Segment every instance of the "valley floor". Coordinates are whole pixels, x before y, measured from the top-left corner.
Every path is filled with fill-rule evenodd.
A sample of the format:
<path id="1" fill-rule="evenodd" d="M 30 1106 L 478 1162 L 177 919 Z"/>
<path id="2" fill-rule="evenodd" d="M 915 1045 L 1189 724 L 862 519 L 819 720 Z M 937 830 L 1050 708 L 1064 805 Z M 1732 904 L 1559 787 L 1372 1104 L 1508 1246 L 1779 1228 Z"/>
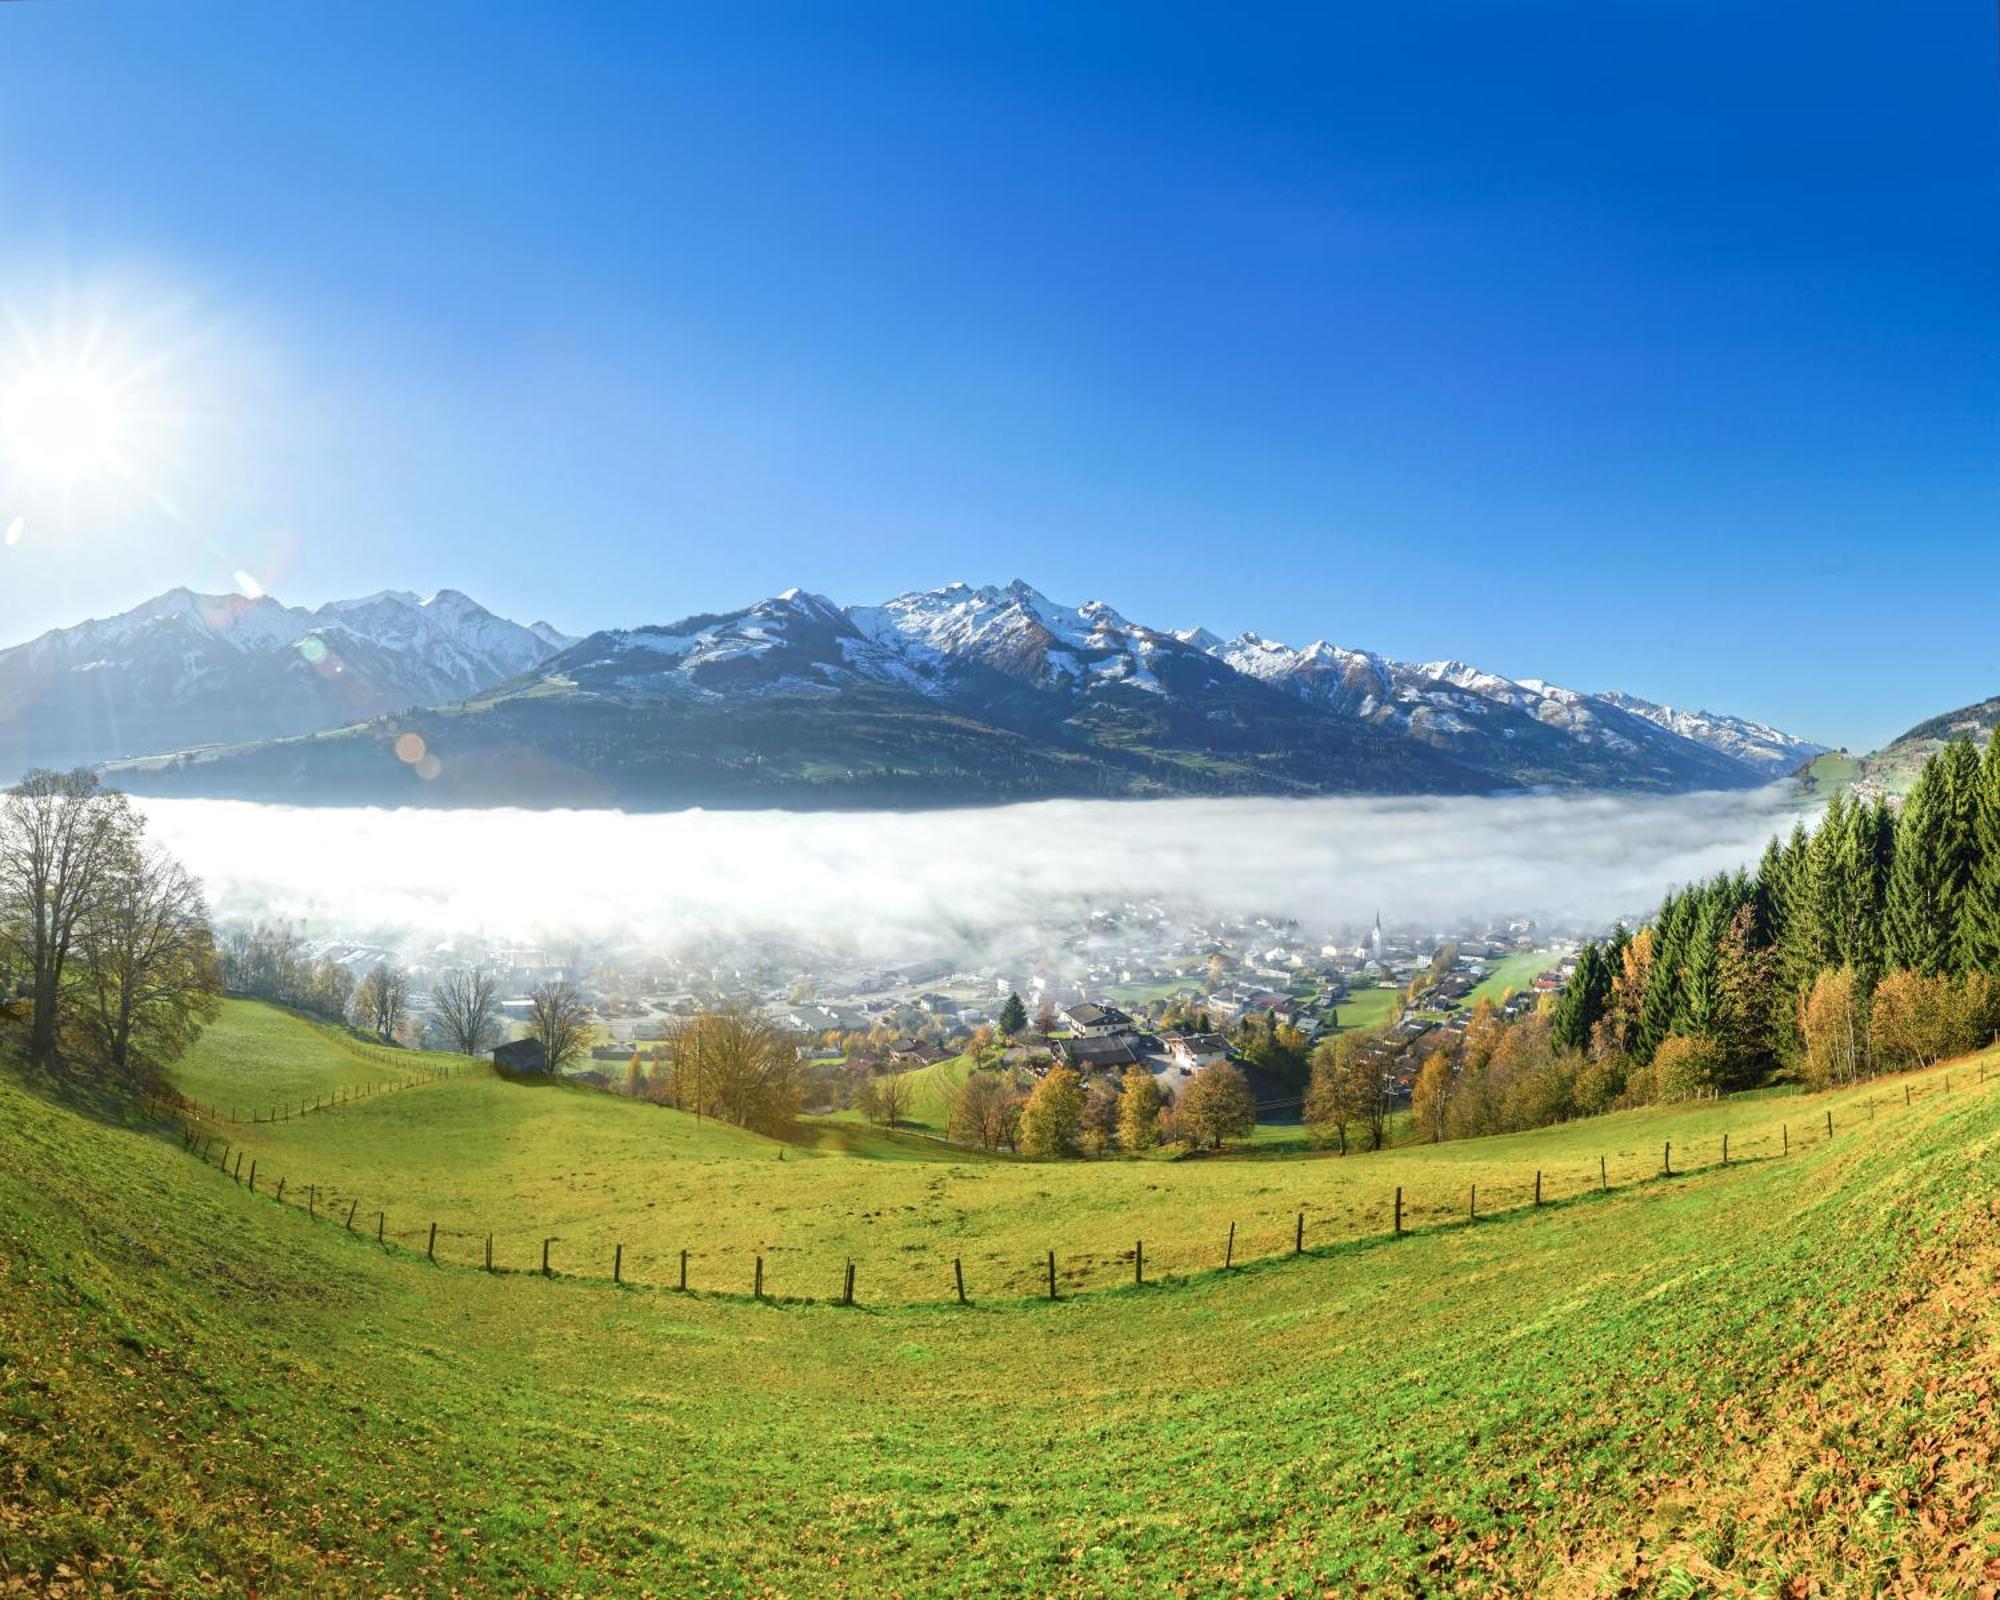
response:
<path id="1" fill-rule="evenodd" d="M 474 1073 L 237 1134 L 314 1193 L 317 1219 L 192 1158 L 165 1127 L 94 1119 L 0 1077 L 0 1593 L 234 1595 L 1972 1595 L 2000 1578 L 2000 1506 L 1992 1489 L 2000 1370 L 2000 1073 L 1965 1062 L 1861 1095 L 1750 1101 L 1380 1157 L 1041 1166 L 869 1143 L 807 1152 L 618 1100 L 520 1088 Z M 1468 1225 L 1438 1215 L 1396 1240 L 1379 1205 L 1337 1245 L 1224 1273 L 1209 1259 L 1161 1263 L 1163 1282 L 1113 1289 L 1115 1262 L 1054 1305 L 1006 1283 L 959 1308 L 932 1279 L 946 1249 L 1003 1263 L 1049 1233 L 1202 1236 L 1258 1198 L 1326 1220 L 1389 1183 L 1440 1196 L 1478 1172 L 1582 1169 L 1596 1148 L 1634 1152 L 1629 1183 Z M 779 1294 L 793 1237 L 813 1302 L 659 1288 L 668 1253 L 694 1224 L 773 1249 Z M 1662 1139 L 1755 1141 L 1833 1108 L 1836 1132 L 1761 1158 L 1640 1182 Z M 503 1265 L 531 1266 L 530 1242 L 560 1231 L 563 1271 L 626 1243 L 644 1287 L 478 1269 L 470 1243 L 510 1213 Z M 256 1087 L 262 1068 L 230 1027 L 266 1029 L 265 1047 L 306 1024 L 238 1015 L 188 1067 L 203 1100 Z M 350 1087 L 381 1081 L 376 1061 L 293 1038 L 284 1068 Z M 384 1244 L 341 1220 L 366 1189 L 397 1219 Z M 845 1256 L 862 1264 L 862 1305 L 829 1304 Z M 416 1235 L 435 1211 L 457 1220 L 436 1265 Z M 896 1258 L 921 1254 L 921 1293 L 895 1304 Z M 632 1249 L 648 1210 L 671 1218 Z"/>

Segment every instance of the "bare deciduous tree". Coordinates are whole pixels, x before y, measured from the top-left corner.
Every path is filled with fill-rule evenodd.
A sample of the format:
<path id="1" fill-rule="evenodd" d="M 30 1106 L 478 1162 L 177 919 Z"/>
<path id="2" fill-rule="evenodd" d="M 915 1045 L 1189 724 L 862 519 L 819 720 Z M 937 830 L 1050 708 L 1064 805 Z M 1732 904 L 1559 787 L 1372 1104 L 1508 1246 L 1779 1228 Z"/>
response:
<path id="1" fill-rule="evenodd" d="M 899 1073 L 892 1073 L 869 1079 L 863 1086 L 860 1102 L 864 1115 L 877 1124 L 893 1129 L 908 1116 L 912 1099 L 912 1088 L 907 1078 Z"/>
<path id="2" fill-rule="evenodd" d="M 9 791 L 0 809 L 0 937 L 6 937 L 30 985 L 30 1017 L 27 1053 L 30 1064 L 45 1069 L 56 1063 L 61 1019 L 75 976 L 71 962 L 85 918 L 124 854 L 132 848 L 140 825 L 124 796 L 103 789 L 94 773 L 82 769 L 66 774 L 36 770 Z"/>
<path id="3" fill-rule="evenodd" d="M 554 981 L 537 988 L 530 993 L 529 1035 L 541 1045 L 547 1070 L 555 1074 L 583 1053 L 589 1041 L 591 1026 L 590 1011 L 579 992 L 567 982 Z"/>
<path id="4" fill-rule="evenodd" d="M 482 966 L 447 974 L 432 990 L 433 1011 L 442 1030 L 458 1054 L 479 1055 L 498 1035 L 498 989 L 496 979 Z"/>

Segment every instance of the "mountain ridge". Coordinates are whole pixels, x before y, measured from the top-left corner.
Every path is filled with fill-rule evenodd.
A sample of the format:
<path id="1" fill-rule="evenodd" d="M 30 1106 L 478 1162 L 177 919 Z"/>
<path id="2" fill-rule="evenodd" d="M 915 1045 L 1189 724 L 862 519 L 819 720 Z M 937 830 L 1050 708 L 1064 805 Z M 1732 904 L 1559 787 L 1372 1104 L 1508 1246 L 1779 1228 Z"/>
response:
<path id="1" fill-rule="evenodd" d="M 0 652 L 0 767 L 69 766 L 223 741 L 281 737 L 333 726 L 393 709 L 462 698 L 518 675 L 575 642 L 543 623 L 537 631 L 498 617 L 458 590 L 446 588 L 427 598 L 390 589 L 309 608 L 288 606 L 268 595 L 204 594 L 179 586 L 116 615 L 58 628 Z"/>
<path id="2" fill-rule="evenodd" d="M 1528 788 L 1680 790 L 1755 786 L 1794 771 L 1823 748 L 1748 719 L 1678 711 L 1626 694 L 1597 695 L 1484 671 L 1453 659 L 1416 665 L 1319 641 L 1300 649 L 1247 632 L 1227 641 L 1204 628 L 1163 629 L 1132 621 L 1100 599 L 1066 606 L 1021 580 L 994 587 L 956 583 L 852 607 L 796 587 L 739 609 L 591 633 L 502 680 L 417 711 L 225 750 L 120 765 L 118 778 L 143 791 L 432 804 L 761 805 L 932 805 L 1071 795 L 1476 793 Z M 419 732 L 433 758 L 416 778 L 387 752 L 399 731 Z M 403 605 L 412 597 L 388 594 L 347 606 Z"/>

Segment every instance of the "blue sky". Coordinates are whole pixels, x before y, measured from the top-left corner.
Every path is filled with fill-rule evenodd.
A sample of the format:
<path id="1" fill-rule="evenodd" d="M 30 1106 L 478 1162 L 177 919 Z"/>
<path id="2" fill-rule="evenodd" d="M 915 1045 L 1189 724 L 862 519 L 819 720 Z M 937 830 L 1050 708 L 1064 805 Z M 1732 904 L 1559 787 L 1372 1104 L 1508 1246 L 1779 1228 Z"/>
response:
<path id="1" fill-rule="evenodd" d="M 1524 0 L 1295 8 L 318 4 L 69 0 L 0 7 L 0 291 L 0 383 L 22 337 L 96 322 L 127 369 L 129 476 L 57 486 L 1 471 L 0 640 L 120 608 L 174 583 L 226 589 L 240 570 L 296 602 L 387 587 L 462 587 L 501 611 L 582 631 L 743 603 L 795 583 L 857 601 L 951 580 L 1028 578 L 1062 600 L 1104 597 L 1140 620 L 1338 642 L 1758 715 L 1830 741 L 1870 746 L 1933 711 L 2000 692 L 1989 596 L 2000 586 L 2000 141 L 1992 13 L 1968 5 Z"/>

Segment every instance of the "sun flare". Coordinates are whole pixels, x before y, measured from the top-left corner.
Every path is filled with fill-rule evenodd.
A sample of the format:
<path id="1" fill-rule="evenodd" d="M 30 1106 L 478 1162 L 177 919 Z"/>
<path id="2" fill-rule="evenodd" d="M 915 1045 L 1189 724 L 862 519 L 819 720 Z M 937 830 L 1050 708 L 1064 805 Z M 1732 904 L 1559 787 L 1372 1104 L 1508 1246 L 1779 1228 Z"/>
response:
<path id="1" fill-rule="evenodd" d="M 20 375 L 0 393 L 0 451 L 24 477 L 72 483 L 121 471 L 122 404 L 117 383 L 85 368 L 42 368 Z"/>

